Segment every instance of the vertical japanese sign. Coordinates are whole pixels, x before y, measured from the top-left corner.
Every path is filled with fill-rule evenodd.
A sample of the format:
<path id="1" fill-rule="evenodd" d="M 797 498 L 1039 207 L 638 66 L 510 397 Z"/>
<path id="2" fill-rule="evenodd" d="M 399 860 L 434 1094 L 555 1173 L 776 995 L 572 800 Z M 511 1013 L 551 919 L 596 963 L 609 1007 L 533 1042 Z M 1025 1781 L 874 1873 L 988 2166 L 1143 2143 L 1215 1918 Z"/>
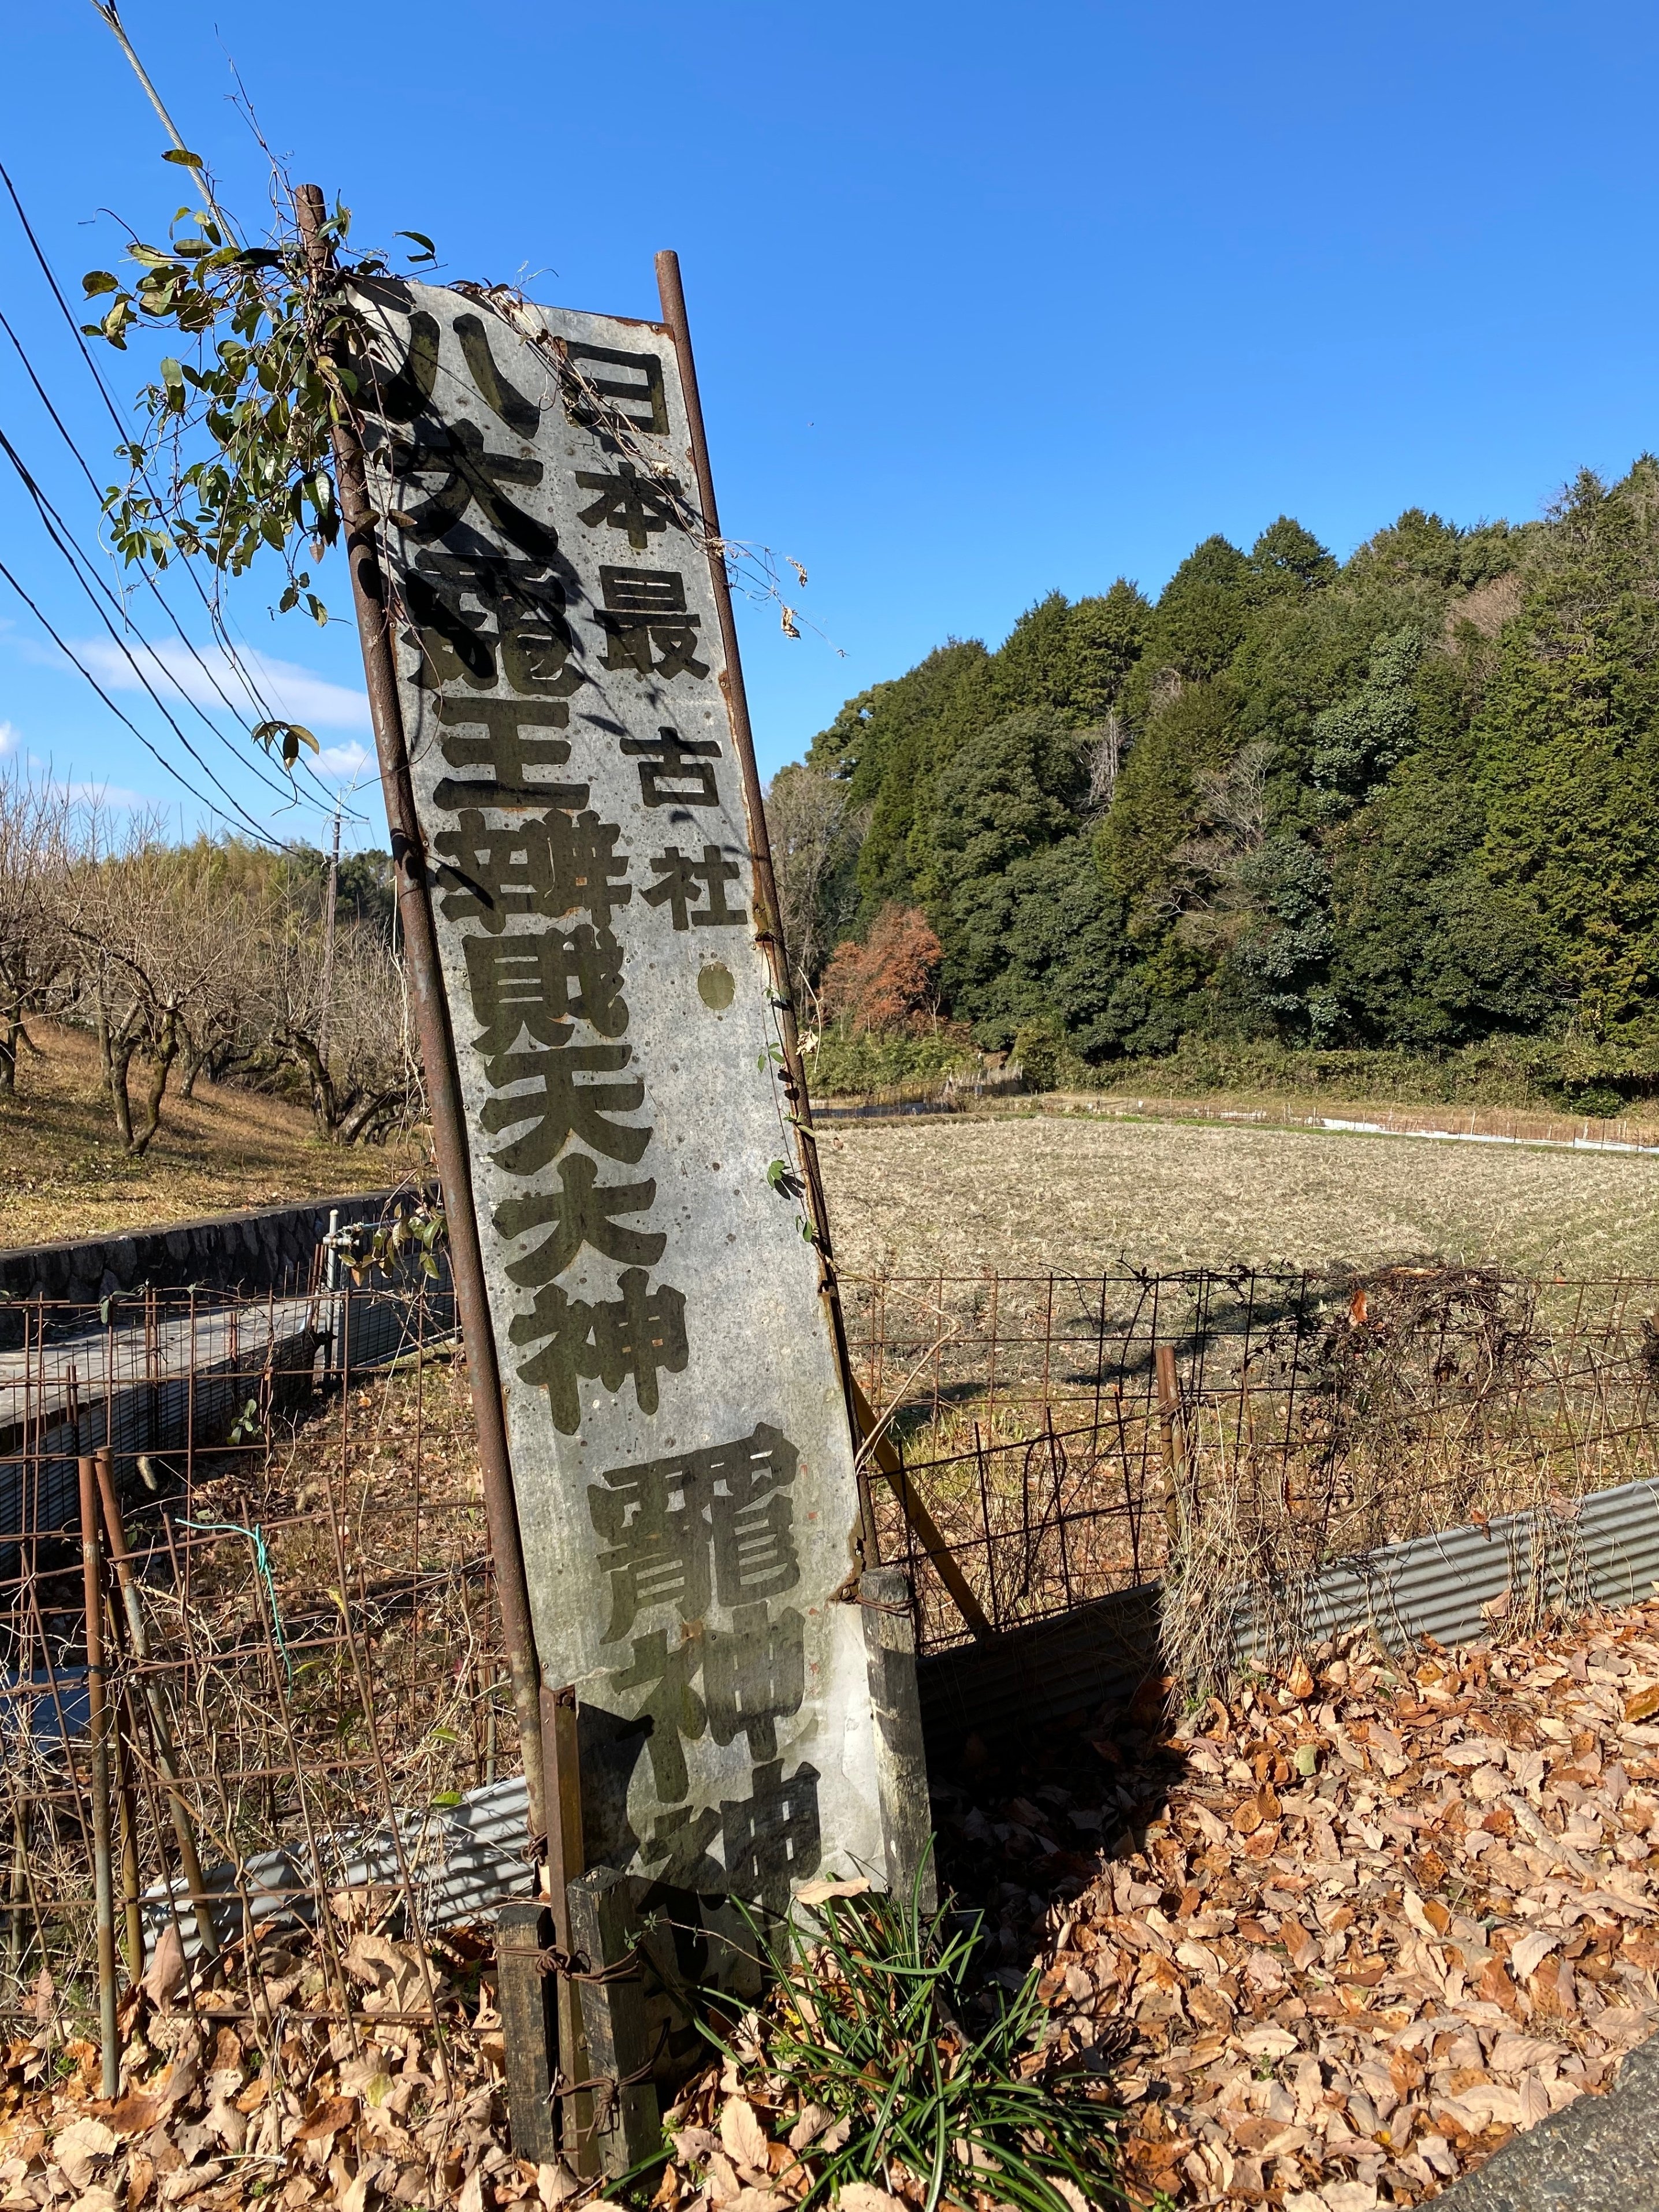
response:
<path id="1" fill-rule="evenodd" d="M 837 1599 L 855 1565 L 856 1486 L 843 1399 L 779 1074 L 779 1029 L 760 926 L 716 611 L 674 347 L 662 327 L 409 285 L 364 287 L 374 366 L 366 445 L 398 623 L 399 692 L 462 1087 L 538 1651 L 545 1681 L 578 1685 L 588 1852 L 677 1888 L 787 1905 L 792 1886 L 823 1870 L 886 1872 L 876 1746 L 860 1609 Z"/>

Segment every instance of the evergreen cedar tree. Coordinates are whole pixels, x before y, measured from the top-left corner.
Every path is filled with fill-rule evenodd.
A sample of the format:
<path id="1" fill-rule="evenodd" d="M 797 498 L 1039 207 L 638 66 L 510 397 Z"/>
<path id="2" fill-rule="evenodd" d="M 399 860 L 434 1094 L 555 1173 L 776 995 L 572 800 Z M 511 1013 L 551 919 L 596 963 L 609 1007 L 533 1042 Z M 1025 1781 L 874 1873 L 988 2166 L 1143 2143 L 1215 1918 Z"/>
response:
<path id="1" fill-rule="evenodd" d="M 852 698 L 811 746 L 806 769 L 842 786 L 862 834 L 855 865 L 835 878 L 817 939 L 836 948 L 823 973 L 822 1010 L 860 1028 L 918 1030 L 944 1017 L 986 1048 L 1006 1048 L 1023 1030 L 1090 1062 L 1171 1051 L 1187 1039 L 1439 1051 L 1504 1037 L 1573 1039 L 1626 1094 L 1659 1088 L 1659 1019 L 1652 982 L 1659 926 L 1659 462 L 1645 456 L 1611 487 L 1585 472 L 1541 522 L 1460 529 L 1413 508 L 1340 562 L 1295 521 L 1281 517 L 1246 551 L 1212 536 L 1183 561 L 1154 605 L 1127 580 L 1072 604 L 1056 592 L 1024 614 L 999 651 L 951 640 L 906 674 Z"/>

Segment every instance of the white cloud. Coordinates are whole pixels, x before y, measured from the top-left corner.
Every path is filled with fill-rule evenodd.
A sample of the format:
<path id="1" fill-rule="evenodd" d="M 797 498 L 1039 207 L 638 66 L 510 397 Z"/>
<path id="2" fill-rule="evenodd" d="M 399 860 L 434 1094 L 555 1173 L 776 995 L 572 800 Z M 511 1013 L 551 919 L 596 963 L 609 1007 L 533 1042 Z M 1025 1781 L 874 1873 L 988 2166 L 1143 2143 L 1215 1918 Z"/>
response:
<path id="1" fill-rule="evenodd" d="M 244 648 L 237 658 L 273 714 L 311 727 L 364 731 L 370 726 L 366 692 L 335 683 L 297 664 Z M 227 697 L 244 714 L 252 713 L 241 683 L 223 649 L 216 646 L 198 647 L 199 659 L 180 641 L 163 641 L 152 647 L 132 647 L 133 657 L 164 701 L 176 704 L 178 692 L 205 709 L 223 711 Z M 83 641 L 75 647 L 78 655 L 110 689 L 131 692 L 143 688 L 133 664 L 112 641 Z"/>
<path id="2" fill-rule="evenodd" d="M 15 752 L 21 741 L 20 733 L 15 725 L 9 720 L 0 720 L 0 759 L 4 759 Z"/>
<path id="3" fill-rule="evenodd" d="M 312 762 L 319 775 L 348 782 L 356 782 L 373 764 L 374 756 L 359 742 L 353 740 L 343 744 L 324 747 Z"/>

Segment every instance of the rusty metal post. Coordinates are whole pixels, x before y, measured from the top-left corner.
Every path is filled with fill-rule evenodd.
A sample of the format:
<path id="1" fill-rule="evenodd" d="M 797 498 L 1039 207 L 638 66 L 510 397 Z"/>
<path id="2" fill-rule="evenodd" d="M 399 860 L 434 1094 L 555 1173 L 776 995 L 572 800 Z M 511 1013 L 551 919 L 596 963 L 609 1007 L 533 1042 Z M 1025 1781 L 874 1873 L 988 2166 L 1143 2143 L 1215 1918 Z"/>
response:
<path id="1" fill-rule="evenodd" d="M 109 1551 L 127 1622 L 131 1654 L 142 1679 L 149 1714 L 155 1764 L 167 1797 L 175 1838 L 204 1961 L 210 1968 L 218 1958 L 219 1948 L 211 1902 L 202 1872 L 194 1821 L 181 1784 L 167 1706 L 159 1683 L 147 1672 L 150 1654 L 148 1630 L 114 1482 L 112 1453 L 106 1444 L 97 1453 L 95 1463 Z"/>
<path id="2" fill-rule="evenodd" d="M 1188 1476 L 1188 1443 L 1183 1406 L 1173 1346 L 1164 1343 L 1156 1346 L 1155 1363 L 1159 1407 L 1159 1429 L 1164 1477 L 1163 1505 L 1170 1558 L 1174 1557 L 1181 1535 L 1181 1509 Z"/>
<path id="3" fill-rule="evenodd" d="M 663 319 L 675 345 L 687 416 L 701 516 L 707 536 L 710 576 L 725 658 L 723 684 L 741 774 L 750 841 L 759 941 L 764 945 L 771 970 L 783 1061 L 783 1087 L 798 1139 L 797 1148 L 821 1269 L 820 1292 L 828 1307 L 851 1434 L 859 1435 L 844 1321 L 832 1257 L 827 1207 L 800 1048 L 765 812 L 742 667 L 678 253 L 663 249 L 654 258 Z M 868 1565 L 876 1565 L 872 1528 L 862 1530 Z"/>
<path id="4" fill-rule="evenodd" d="M 129 1984 L 137 1984 L 144 1977 L 145 1953 L 142 1907 L 137 1801 L 132 1780 L 135 1730 L 131 1699 L 124 1691 L 111 1710 L 116 1802 L 118 1808 L 122 1893 L 125 1923 L 125 1944 Z"/>
<path id="5" fill-rule="evenodd" d="M 354 422 L 336 422 L 331 433 L 337 484 L 397 885 L 397 896 L 447 1226 L 452 1271 L 477 1434 L 495 1586 L 519 1728 L 532 1837 L 546 1833 L 538 1670 L 495 1343 L 493 1333 L 470 1172 L 469 1143 L 398 693 L 391 612 L 379 556 L 362 441 Z M 295 191 L 295 205 L 313 289 L 324 293 L 337 276 L 332 248 L 324 232 L 327 210 L 320 188 L 307 184 Z"/>
<path id="6" fill-rule="evenodd" d="M 544 1688 L 541 1697 L 544 1769 L 548 1785 L 547 1862 L 550 1909 L 556 1948 L 568 1960 L 575 1949 L 571 1915 L 570 1886 L 586 1869 L 582 1817 L 577 1695 L 574 1686 L 554 1691 Z M 565 1973 L 559 1974 L 556 2018 L 560 2087 L 560 2131 L 568 2162 L 585 2179 L 599 2173 L 592 2092 L 575 2085 L 587 2081 L 592 2073 L 583 2011 L 577 1987 Z"/>
<path id="7" fill-rule="evenodd" d="M 90 1454 L 78 1458 L 83 1580 L 97 1954 L 100 1996 L 102 2095 L 114 2100 L 119 2090 L 119 2056 L 117 2039 L 117 1964 L 111 1831 L 108 1715 L 103 1656 L 101 1565 L 95 1462 Z"/>

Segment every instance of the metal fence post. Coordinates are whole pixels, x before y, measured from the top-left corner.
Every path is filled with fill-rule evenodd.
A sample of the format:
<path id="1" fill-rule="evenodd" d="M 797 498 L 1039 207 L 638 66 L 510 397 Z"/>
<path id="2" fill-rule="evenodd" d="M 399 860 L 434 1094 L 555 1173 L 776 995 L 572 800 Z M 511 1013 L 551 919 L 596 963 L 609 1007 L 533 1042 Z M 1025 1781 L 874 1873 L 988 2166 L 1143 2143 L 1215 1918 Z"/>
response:
<path id="1" fill-rule="evenodd" d="M 1188 1453 L 1184 1410 L 1173 1346 L 1163 1343 L 1156 1347 L 1155 1360 L 1159 1410 L 1159 1427 L 1164 1474 L 1164 1510 L 1170 1556 L 1174 1556 L 1181 1538 L 1182 1501 L 1188 1478 Z"/>
<path id="2" fill-rule="evenodd" d="M 100 1996 L 102 2095 L 108 2100 L 118 2095 L 119 2076 L 117 2016 L 117 1974 L 112 1848 L 107 1699 L 103 1657 L 101 1547 L 95 1460 L 88 1454 L 78 1458 L 84 1598 L 97 1954 Z"/>

